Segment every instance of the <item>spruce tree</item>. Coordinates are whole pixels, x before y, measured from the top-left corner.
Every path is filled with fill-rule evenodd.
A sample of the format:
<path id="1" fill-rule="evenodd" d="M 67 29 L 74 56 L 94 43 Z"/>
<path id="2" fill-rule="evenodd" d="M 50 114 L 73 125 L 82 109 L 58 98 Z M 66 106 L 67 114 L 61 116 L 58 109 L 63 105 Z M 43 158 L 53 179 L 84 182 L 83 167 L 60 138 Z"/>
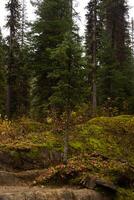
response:
<path id="1" fill-rule="evenodd" d="M 5 105 L 6 97 L 6 76 L 5 61 L 5 43 L 2 37 L 2 34 L 0 29 L 0 115 L 3 115 L 1 116 L 5 115 L 5 109 L 6 103 Z"/>
<path id="2" fill-rule="evenodd" d="M 8 87 L 7 92 L 7 114 L 8 118 L 17 117 L 19 117 L 28 113 L 29 107 L 29 72 L 27 62 L 26 60 L 28 56 L 27 55 L 26 34 L 26 24 L 25 5 L 25 1 L 19 2 L 19 0 L 10 0 L 6 6 L 7 11 L 8 9 L 7 23 L 6 27 L 10 30 L 10 34 L 7 38 L 8 50 L 7 54 L 8 60 L 7 66 L 8 65 L 7 83 Z"/>
<path id="3" fill-rule="evenodd" d="M 87 76 L 88 77 L 89 89 L 91 86 L 91 94 L 88 95 L 90 102 L 91 100 L 92 110 L 92 116 L 96 116 L 97 104 L 97 64 L 99 60 L 98 55 L 99 49 L 100 51 L 101 36 L 101 32 L 103 20 L 101 13 L 100 15 L 101 1 L 99 0 L 90 0 L 87 6 L 86 22 L 87 20 L 86 27 L 86 35 L 85 33 L 86 39 L 86 50 L 87 66 L 88 70 L 87 68 L 88 73 Z M 90 89 L 89 92 L 90 94 Z"/>
<path id="4" fill-rule="evenodd" d="M 94 25 L 94 10 L 96 10 L 96 56 L 96 61 L 97 67 L 95 71 L 96 77 L 97 94 L 98 106 L 105 106 L 106 105 L 112 109 L 112 107 L 119 111 L 118 114 L 126 110 L 126 104 L 129 107 L 129 103 L 132 102 L 133 91 L 134 87 L 133 82 L 133 74 L 134 70 L 133 65 L 133 61 L 131 48 L 129 31 L 128 29 L 129 25 L 127 15 L 128 17 L 128 6 L 126 0 L 108 0 L 96 1 L 96 7 L 95 5 L 95 0 L 91 0 L 87 6 L 88 12 L 86 16 L 87 20 L 86 35 L 86 47 L 88 64 L 89 72 L 89 78 L 91 81 L 91 87 L 93 88 L 92 80 L 93 78 L 93 65 L 94 45 L 93 41 Z M 128 107 L 128 111 L 131 109 Z"/>
<path id="5" fill-rule="evenodd" d="M 19 95 L 21 95 L 19 89 L 20 84 L 19 83 L 19 78 L 20 70 L 19 72 L 20 56 L 19 58 L 20 52 L 20 47 L 19 42 L 20 34 L 19 29 L 20 31 L 20 5 L 18 1 L 19 0 L 9 0 L 9 1 L 6 5 L 6 9 L 8 10 L 7 23 L 7 28 L 9 28 L 10 32 L 10 34 L 7 39 L 8 39 L 8 73 L 7 82 L 8 86 L 7 93 L 7 114 L 8 118 L 10 118 L 16 115 L 19 109 Z"/>
<path id="6" fill-rule="evenodd" d="M 20 80 L 20 91 L 21 95 L 19 97 L 20 110 L 18 114 L 21 116 L 23 115 L 27 115 L 29 113 L 30 107 L 30 80 L 31 74 L 30 76 L 31 71 L 29 67 L 29 45 L 27 39 L 28 29 L 27 31 L 28 25 L 26 11 L 26 4 L 25 0 L 22 0 L 21 3 L 21 11 L 20 28 L 20 60 L 21 58 L 20 65 L 20 76 L 19 74 Z"/>
<path id="7" fill-rule="evenodd" d="M 78 28 L 73 19 L 73 15 L 74 15 L 72 6 L 73 2 L 71 0 L 68 5 L 68 8 L 66 14 L 66 20 L 68 20 L 68 29 L 64 35 L 64 37 L 62 43 L 58 45 L 55 49 L 48 49 L 51 53 L 51 57 L 53 65 L 53 71 L 48 75 L 50 76 L 57 79 L 56 83 L 52 89 L 52 94 L 49 99 L 50 101 L 50 106 L 57 112 L 59 116 L 64 118 L 64 159 L 63 157 L 64 163 L 67 163 L 68 158 L 69 142 L 69 137 L 72 120 L 71 115 L 72 111 L 74 111 L 77 105 L 81 103 L 83 98 L 84 86 L 84 71 L 82 59 L 82 53 L 81 40 L 78 33 Z"/>
<path id="8" fill-rule="evenodd" d="M 128 11 L 128 6 L 126 0 L 114 0 L 102 1 L 105 9 L 105 20 L 102 37 L 102 42 L 100 54 L 100 62 L 101 66 L 99 72 L 99 98 L 100 104 L 104 104 L 111 99 L 111 105 L 108 106 L 116 107 L 120 113 L 125 109 L 127 103 L 129 108 L 129 99 L 131 99 L 133 95 L 133 77 L 134 73 L 132 61 L 132 54 L 130 46 L 130 37 L 128 29 L 128 17 L 127 19 Z"/>
<path id="9" fill-rule="evenodd" d="M 56 84 L 53 88 L 51 97 L 49 98 L 51 107 L 55 110 L 57 115 L 62 118 L 64 115 L 64 160 L 65 164 L 67 162 L 68 154 L 68 143 L 70 130 L 72 122 L 71 114 L 75 109 L 77 106 L 83 102 L 84 86 L 84 73 L 85 71 L 83 67 L 82 56 L 82 50 L 80 42 L 77 41 L 77 38 L 75 34 L 68 32 L 65 36 L 65 38 L 61 45 L 60 45 L 55 49 L 52 52 L 52 60 L 54 67 L 53 73 L 49 75 L 51 75 L 51 77 L 55 77 L 59 79 L 58 80 Z"/>
<path id="10" fill-rule="evenodd" d="M 25 43 L 26 27 L 27 29 L 26 25 L 27 21 L 26 20 L 26 5 L 25 0 L 22 0 L 21 3 L 21 45 L 22 47 Z"/>
<path id="11" fill-rule="evenodd" d="M 54 49 L 63 42 L 65 33 L 68 31 L 68 27 L 70 26 L 68 22 L 67 15 L 68 10 L 69 2 L 68 0 L 50 0 L 52 1 L 47 0 L 43 0 L 40 4 L 39 2 L 37 6 L 37 11 L 36 13 L 38 17 L 33 26 L 32 38 L 33 42 L 32 46 L 34 47 L 33 61 L 34 69 L 34 74 L 33 93 L 32 110 L 39 116 L 37 117 L 42 117 L 46 115 L 47 110 L 49 107 L 49 98 L 51 97 L 52 93 L 52 89 L 55 85 L 57 81 L 57 78 L 51 77 L 50 74 L 53 73 L 53 64 L 51 60 L 51 53 L 50 49 Z"/>
<path id="12" fill-rule="evenodd" d="M 34 27 L 34 46 L 36 47 L 35 56 L 35 61 L 36 65 L 35 72 L 36 78 L 35 82 L 34 91 L 34 106 L 36 106 L 40 115 L 43 114 L 45 117 L 45 110 L 50 112 L 50 111 L 55 113 L 56 117 L 62 119 L 64 126 L 63 130 L 64 134 L 64 162 L 67 163 L 68 153 L 68 143 L 69 135 L 71 124 L 71 114 L 77 105 L 81 102 L 82 96 L 84 78 L 83 79 L 84 71 L 82 61 L 82 50 L 80 38 L 78 34 L 78 28 L 75 24 L 73 18 L 73 14 L 72 1 L 64 0 L 49 1 L 45 0 L 40 4 L 38 6 L 38 11 L 39 19 L 35 22 Z"/>

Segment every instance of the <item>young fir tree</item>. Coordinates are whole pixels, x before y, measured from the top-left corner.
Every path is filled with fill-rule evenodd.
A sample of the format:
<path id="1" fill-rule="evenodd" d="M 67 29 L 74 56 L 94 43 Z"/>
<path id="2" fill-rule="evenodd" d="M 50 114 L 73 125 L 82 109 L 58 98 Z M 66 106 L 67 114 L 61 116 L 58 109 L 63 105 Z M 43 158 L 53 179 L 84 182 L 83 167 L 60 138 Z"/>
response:
<path id="1" fill-rule="evenodd" d="M 69 136 L 72 120 L 71 114 L 75 109 L 82 101 L 84 92 L 84 71 L 82 59 L 82 50 L 80 42 L 78 41 L 76 36 L 74 33 L 68 32 L 65 36 L 64 40 L 61 45 L 59 45 L 56 49 L 52 50 L 52 60 L 53 64 L 55 67 L 52 74 L 50 74 L 52 78 L 57 76 L 58 80 L 56 84 L 53 88 L 53 92 L 50 98 L 49 97 L 51 107 L 57 112 L 59 117 L 63 117 L 64 121 L 64 160 L 65 164 L 67 162 L 68 154 L 68 144 Z"/>
<path id="2" fill-rule="evenodd" d="M 68 12 L 66 12 L 66 20 L 68 20 L 68 22 L 69 26 L 67 31 L 64 35 L 64 38 L 61 44 L 60 44 L 54 49 L 48 49 L 51 53 L 51 57 L 53 65 L 53 71 L 48 75 L 52 77 L 50 78 L 55 78 L 55 76 L 57 80 L 55 85 L 52 89 L 52 93 L 49 99 L 50 101 L 50 105 L 58 114 L 59 115 L 63 117 L 64 121 L 64 163 L 67 163 L 68 155 L 69 140 L 69 136 L 72 120 L 71 115 L 72 111 L 74 111 L 77 105 L 81 103 L 83 98 L 84 86 L 84 73 L 85 71 L 83 66 L 82 55 L 82 49 L 79 35 L 78 34 L 78 28 L 73 19 L 73 10 L 72 6 L 73 2 L 71 1 L 70 0 L 68 8 Z"/>
<path id="3" fill-rule="evenodd" d="M 99 98 L 100 104 L 105 104 L 107 100 L 111 102 L 109 106 L 112 107 L 117 107 L 118 111 L 120 112 L 124 110 L 127 110 L 126 106 L 129 107 L 130 100 L 133 96 L 134 89 L 133 84 L 134 76 L 134 71 L 132 61 L 132 56 L 130 47 L 128 27 L 128 19 L 127 21 L 128 9 L 127 2 L 124 0 L 103 0 L 103 10 L 105 10 L 105 21 L 103 30 L 102 35 L 102 39 L 100 55 L 100 62 L 101 66 L 99 72 L 99 90 L 98 88 L 99 94 Z"/>
<path id="4" fill-rule="evenodd" d="M 68 2 L 70 2 L 67 0 L 43 0 L 42 2 L 37 4 L 37 19 L 34 24 L 33 27 L 32 37 L 33 43 L 32 45 L 34 50 L 33 59 L 34 71 L 33 96 L 32 107 L 37 116 L 41 118 L 45 116 L 48 108 L 49 106 L 49 98 L 51 97 L 52 93 L 52 89 L 55 85 L 57 82 L 57 77 L 51 77 L 50 74 L 53 73 L 53 69 L 54 67 L 51 58 L 51 52 L 50 50 L 54 49 L 63 42 L 65 33 L 68 31 L 70 25 L 67 18 L 68 6 L 69 6 Z"/>
<path id="5" fill-rule="evenodd" d="M 72 1 L 64 0 L 49 1 L 45 0 L 38 7 L 38 14 L 40 17 L 36 23 L 35 22 L 34 29 L 36 34 L 34 38 L 35 39 L 36 55 L 36 79 L 35 83 L 34 94 L 36 98 L 36 105 L 40 111 L 40 115 L 47 108 L 52 111 L 54 111 L 57 117 L 63 117 L 64 121 L 64 162 L 67 163 L 68 151 L 68 139 L 70 130 L 71 122 L 71 114 L 73 110 L 78 104 L 81 101 L 83 85 L 83 72 L 84 70 L 82 64 L 82 50 L 79 37 L 77 32 L 78 30 L 73 21 L 72 5 Z"/>

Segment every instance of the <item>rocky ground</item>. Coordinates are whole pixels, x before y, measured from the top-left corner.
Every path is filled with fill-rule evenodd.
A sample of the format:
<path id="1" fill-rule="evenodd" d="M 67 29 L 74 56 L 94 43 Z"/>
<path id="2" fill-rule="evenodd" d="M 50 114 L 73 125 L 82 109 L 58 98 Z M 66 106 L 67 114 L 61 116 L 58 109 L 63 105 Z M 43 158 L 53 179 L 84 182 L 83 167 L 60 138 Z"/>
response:
<path id="1" fill-rule="evenodd" d="M 134 144 L 133 140 L 134 132 L 134 117 L 128 116 L 119 116 L 112 118 L 95 118 L 83 124 L 78 125 L 70 134 L 70 148 L 68 164 L 64 165 L 62 164 L 63 148 L 62 135 L 56 133 L 48 127 L 46 125 L 34 122 L 10 122 L 4 121 L 0 122 L 0 200 L 91 200 L 134 200 L 134 153 Z"/>
<path id="2" fill-rule="evenodd" d="M 43 170 L 32 170 L 30 171 L 16 172 L 12 172 L 0 171 L 0 200 L 86 200 L 90 199 L 95 200 L 109 200 L 110 198 L 103 194 L 101 194 L 91 189 L 86 189 L 78 187 L 61 186 L 59 187 L 56 186 L 46 187 L 42 185 L 38 186 L 34 186 L 34 181 L 39 175 L 40 174 L 44 172 Z"/>
<path id="3" fill-rule="evenodd" d="M 60 200 L 86 200 L 90 199 L 95 200 L 107 200 L 107 198 L 100 194 L 94 191 L 85 189 L 79 190 L 81 189 L 76 189 L 62 188 L 58 189 L 54 188 L 45 188 L 35 187 L 31 188 L 27 187 L 22 187 L 15 186 L 17 187 L 13 187 L 9 186 L 11 187 L 0 187 L 0 200 Z"/>

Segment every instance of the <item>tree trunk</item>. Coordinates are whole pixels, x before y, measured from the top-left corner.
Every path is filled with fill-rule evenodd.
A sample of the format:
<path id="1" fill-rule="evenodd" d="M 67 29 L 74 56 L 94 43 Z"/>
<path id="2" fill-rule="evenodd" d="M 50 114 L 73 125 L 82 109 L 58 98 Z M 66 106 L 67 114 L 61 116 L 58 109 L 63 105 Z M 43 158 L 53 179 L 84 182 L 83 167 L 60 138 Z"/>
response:
<path id="1" fill-rule="evenodd" d="M 9 80 L 8 82 L 7 85 L 8 83 L 7 88 L 7 93 L 6 106 L 6 114 L 8 119 L 10 119 L 11 115 L 10 109 L 11 105 L 10 107 L 11 97 L 11 90 Z"/>
<path id="2" fill-rule="evenodd" d="M 66 116 L 66 122 L 65 127 L 66 125 L 65 129 L 64 140 L 64 153 L 63 160 L 64 164 L 67 164 L 68 157 L 69 143 L 69 135 L 70 127 L 71 113 L 69 106 L 67 109 Z"/>
<path id="3" fill-rule="evenodd" d="M 96 16 L 96 12 L 97 0 L 94 0 L 94 6 L 93 21 L 93 64 L 92 79 L 92 115 L 93 117 L 96 116 L 97 102 L 97 96 L 96 81 L 96 69 L 97 71 L 96 67 L 97 69 L 96 54 L 96 47 L 97 49 L 96 45 L 97 47 L 96 43 L 97 45 L 96 36 L 96 20 L 97 22 Z"/>
<path id="4" fill-rule="evenodd" d="M 131 23 L 132 31 L 131 35 L 132 33 L 131 37 L 131 41 L 132 51 L 134 55 L 134 19 L 132 17 Z"/>
<path id="5" fill-rule="evenodd" d="M 64 164 L 67 164 L 68 157 L 69 143 L 69 135 L 71 119 L 71 115 L 70 102 L 70 87 L 68 89 L 68 93 L 66 109 L 66 121 L 65 128 L 64 143 L 64 153 L 63 160 Z M 69 12 L 69 16 L 72 22 L 73 18 L 72 10 L 73 8 L 73 4 L 72 0 L 69 0 L 69 5 L 70 9 Z M 73 53 L 69 52 L 70 55 L 69 56 L 68 71 L 69 75 L 71 73 L 72 59 L 72 54 Z M 71 22 L 70 32 L 72 35 L 72 31 L 73 27 L 72 28 L 72 24 Z M 68 85 L 70 86 L 71 82 L 70 77 L 68 80 Z"/>

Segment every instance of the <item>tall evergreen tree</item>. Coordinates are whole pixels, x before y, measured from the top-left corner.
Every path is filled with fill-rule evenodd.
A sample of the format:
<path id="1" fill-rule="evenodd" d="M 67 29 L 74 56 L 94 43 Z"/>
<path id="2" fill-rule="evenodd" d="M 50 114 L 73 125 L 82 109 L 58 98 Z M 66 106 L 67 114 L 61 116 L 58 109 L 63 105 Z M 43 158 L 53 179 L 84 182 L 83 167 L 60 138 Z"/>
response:
<path id="1" fill-rule="evenodd" d="M 21 3 L 21 45 L 23 46 L 25 43 L 25 37 L 26 23 L 26 5 L 25 0 L 22 0 Z"/>
<path id="2" fill-rule="evenodd" d="M 5 105 L 6 97 L 6 77 L 5 62 L 5 46 L 2 36 L 1 29 L 0 31 L 0 115 L 5 115 L 5 109 L 6 103 Z"/>
<path id="3" fill-rule="evenodd" d="M 19 115 L 26 115 L 29 113 L 30 105 L 30 75 L 31 71 L 29 67 L 29 52 L 28 54 L 29 48 L 27 40 L 27 36 L 28 32 L 27 27 L 28 22 L 27 21 L 26 8 L 26 4 L 25 0 L 22 0 L 21 3 L 21 12 L 20 29 L 20 59 L 21 57 L 20 66 L 20 91 L 21 95 L 19 97 L 20 110 Z"/>
<path id="4" fill-rule="evenodd" d="M 86 21 L 87 19 L 86 30 L 86 52 L 88 71 L 88 81 L 90 86 L 91 84 L 91 95 L 89 94 L 90 99 L 92 106 L 92 116 L 94 116 L 96 115 L 97 103 L 97 71 L 98 55 L 100 42 L 101 28 L 103 20 L 102 19 L 100 13 L 100 0 L 90 0 L 87 7 Z"/>
<path id="5" fill-rule="evenodd" d="M 132 17 L 130 27 L 131 31 L 130 29 L 131 41 L 131 47 L 133 54 L 134 52 L 134 19 Z"/>
<path id="6" fill-rule="evenodd" d="M 72 33 L 68 32 L 65 37 L 64 41 L 57 48 L 52 51 L 52 60 L 53 64 L 55 67 L 51 76 L 56 78 L 57 76 L 58 80 L 56 84 L 52 89 L 53 92 L 50 98 L 49 97 L 51 107 L 57 112 L 59 116 L 63 116 L 64 114 L 64 125 L 65 123 L 64 130 L 64 160 L 65 164 L 67 162 L 68 152 L 68 142 L 71 124 L 72 119 L 71 116 L 72 111 L 75 110 L 76 106 L 82 103 L 84 91 L 84 71 L 82 59 L 82 50 L 81 45 L 77 40 L 77 36 Z"/>
<path id="7" fill-rule="evenodd" d="M 59 115 L 64 116 L 64 163 L 66 163 L 68 158 L 68 143 L 71 124 L 72 119 L 71 116 L 72 111 L 75 109 L 78 104 L 82 102 L 83 95 L 84 81 L 84 71 L 82 59 L 82 49 L 79 35 L 78 34 L 78 28 L 73 19 L 73 1 L 69 1 L 69 5 L 66 14 L 66 20 L 68 20 L 68 29 L 64 35 L 64 37 L 62 43 L 58 45 L 55 49 L 52 48 L 48 50 L 51 52 L 51 57 L 53 65 L 53 69 L 52 73 L 48 74 L 54 79 L 56 76 L 56 81 L 54 87 L 52 87 L 52 93 L 49 99 L 50 103 L 50 106 L 56 110 L 58 114 Z"/>
<path id="8" fill-rule="evenodd" d="M 8 43 L 8 64 L 7 62 L 8 68 L 7 83 L 8 87 L 7 92 L 7 115 L 9 118 L 14 117 L 19 117 L 28 113 L 29 105 L 29 76 L 27 64 L 27 47 L 25 42 L 26 38 L 26 24 L 25 5 L 25 1 L 19 2 L 19 0 L 9 0 L 9 1 L 6 6 L 7 9 L 9 13 L 7 17 L 7 28 L 9 28 L 10 32 L 10 34 L 7 39 Z"/>
<path id="9" fill-rule="evenodd" d="M 68 140 L 70 129 L 71 117 L 71 113 L 80 100 L 82 95 L 83 79 L 82 50 L 80 42 L 80 38 L 78 34 L 78 29 L 73 20 L 73 15 L 72 0 L 56 0 L 49 1 L 45 0 L 40 4 L 38 6 L 38 11 L 39 19 L 35 22 L 34 27 L 34 31 L 35 59 L 36 66 L 35 71 L 35 78 L 34 97 L 35 95 L 34 104 L 38 109 L 39 114 L 45 114 L 45 110 L 49 108 L 49 110 L 54 111 L 57 117 L 64 117 L 64 162 L 67 162 L 68 152 Z"/>
<path id="10" fill-rule="evenodd" d="M 51 54 L 50 49 L 54 49 L 63 42 L 64 36 L 67 31 L 68 31 L 69 23 L 67 17 L 69 2 L 68 0 L 54 0 L 50 1 L 48 0 L 44 0 L 40 3 L 38 3 L 37 11 L 37 15 L 38 17 L 33 27 L 33 33 L 34 59 L 34 66 L 35 78 L 33 89 L 33 95 L 34 99 L 32 104 L 34 108 L 34 110 L 40 117 L 45 115 L 46 111 L 49 106 L 49 98 L 51 97 L 52 93 L 52 88 L 55 84 L 57 82 L 57 78 L 51 77 L 50 75 L 53 71 L 53 64 L 51 60 Z"/>
<path id="11" fill-rule="evenodd" d="M 8 38 L 8 78 L 7 82 L 8 86 L 7 97 L 7 116 L 10 118 L 15 115 L 16 115 L 19 109 L 19 98 L 18 98 L 20 94 L 19 93 L 19 77 L 20 71 L 19 73 L 20 56 L 19 58 L 20 51 L 20 47 L 19 42 L 20 34 L 19 29 L 20 31 L 20 5 L 18 1 L 19 0 L 9 0 L 9 1 L 6 6 L 6 10 L 7 9 L 9 13 L 7 17 L 7 28 L 9 28 L 10 32 L 10 34 Z"/>
<path id="12" fill-rule="evenodd" d="M 128 29 L 128 17 L 127 19 L 128 12 L 128 8 L 126 0 L 101 0 L 96 1 L 96 7 L 95 5 L 95 1 L 91 0 L 87 6 L 88 12 L 86 16 L 87 17 L 86 40 L 86 48 L 87 52 L 88 66 L 90 70 L 89 74 L 90 80 L 93 80 L 93 66 L 94 44 L 93 40 L 94 30 L 94 10 L 96 13 L 96 47 L 97 45 L 96 54 L 96 64 L 98 65 L 95 71 L 96 77 L 97 95 L 98 105 L 104 105 L 108 103 L 110 107 L 116 107 L 119 112 L 123 111 L 123 104 L 125 108 L 127 103 L 129 105 L 129 99 L 131 99 L 133 95 L 133 75 L 132 52 L 130 46 L 130 37 Z M 93 89 L 93 84 L 91 84 L 91 85 Z"/>
<path id="13" fill-rule="evenodd" d="M 118 108 L 119 112 L 123 111 L 123 105 L 129 104 L 129 100 L 133 95 L 133 75 L 134 69 L 133 71 L 132 57 L 130 45 L 130 38 L 128 28 L 128 17 L 127 19 L 128 12 L 128 8 L 126 0 L 104 0 L 103 3 L 105 10 L 105 25 L 104 23 L 102 42 L 100 54 L 100 60 L 101 66 L 99 76 L 99 100 L 101 104 L 107 101 L 107 99 L 111 99 L 111 106 Z"/>

